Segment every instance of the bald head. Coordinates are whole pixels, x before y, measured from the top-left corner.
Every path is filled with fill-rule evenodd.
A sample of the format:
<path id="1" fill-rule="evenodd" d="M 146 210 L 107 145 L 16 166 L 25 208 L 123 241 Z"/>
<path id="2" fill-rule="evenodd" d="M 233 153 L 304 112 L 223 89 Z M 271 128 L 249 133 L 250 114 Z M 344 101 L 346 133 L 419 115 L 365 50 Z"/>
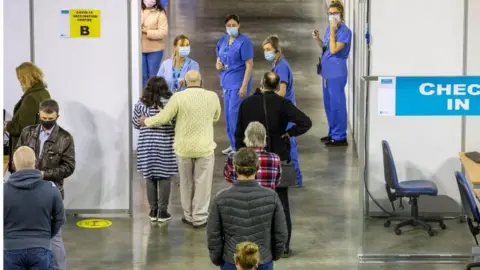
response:
<path id="1" fill-rule="evenodd" d="M 34 169 L 35 169 L 35 162 L 36 160 L 34 151 L 29 147 L 25 146 L 20 146 L 15 152 L 13 158 L 14 164 L 17 171 L 23 170 Z"/>
<path id="2" fill-rule="evenodd" d="M 195 70 L 190 70 L 186 73 L 185 78 L 185 80 L 188 88 L 189 87 L 200 87 L 202 82 L 202 79 L 200 74 L 199 71 Z"/>
<path id="3" fill-rule="evenodd" d="M 262 79 L 263 90 L 270 91 L 274 91 L 278 89 L 280 83 L 280 79 L 278 75 L 274 72 L 270 71 L 265 73 Z"/>

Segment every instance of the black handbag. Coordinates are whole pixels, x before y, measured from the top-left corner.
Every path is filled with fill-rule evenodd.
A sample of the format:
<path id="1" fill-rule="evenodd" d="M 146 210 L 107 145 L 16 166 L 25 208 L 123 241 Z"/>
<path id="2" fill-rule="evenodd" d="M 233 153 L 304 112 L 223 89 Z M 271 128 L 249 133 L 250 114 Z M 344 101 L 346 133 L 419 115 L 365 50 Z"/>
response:
<path id="1" fill-rule="evenodd" d="M 316 64 L 317 70 L 317 74 L 320 75 L 322 70 L 322 65 L 321 60 L 326 50 L 327 49 L 326 46 L 323 46 L 322 49 L 322 55 L 320 58 L 319 56 L 319 61 L 317 65 Z"/>
<path id="2" fill-rule="evenodd" d="M 292 187 L 297 185 L 297 182 L 295 170 L 293 166 L 293 164 L 289 158 L 287 161 L 282 161 L 281 164 L 282 169 L 280 182 L 277 188 L 285 188 Z M 268 118 L 266 106 L 266 99 L 264 94 L 263 96 L 263 107 L 265 116 L 266 130 L 266 136 L 270 143 L 267 144 L 267 151 L 272 152 L 273 152 L 271 148 L 272 146 L 271 136 L 269 136 Z M 290 151 L 290 141 L 288 137 L 286 137 L 284 142 L 288 145 L 289 153 Z"/>

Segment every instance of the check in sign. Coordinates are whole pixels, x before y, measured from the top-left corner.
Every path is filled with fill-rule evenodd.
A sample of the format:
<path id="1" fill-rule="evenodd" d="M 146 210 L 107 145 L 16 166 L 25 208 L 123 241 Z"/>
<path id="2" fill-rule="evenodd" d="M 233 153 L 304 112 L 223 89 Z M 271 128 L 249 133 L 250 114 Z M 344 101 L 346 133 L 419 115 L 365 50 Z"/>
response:
<path id="1" fill-rule="evenodd" d="M 378 100 L 379 104 L 379 114 L 384 115 L 407 116 L 476 116 L 480 115 L 480 76 L 446 76 L 444 77 L 397 77 L 379 78 Z"/>

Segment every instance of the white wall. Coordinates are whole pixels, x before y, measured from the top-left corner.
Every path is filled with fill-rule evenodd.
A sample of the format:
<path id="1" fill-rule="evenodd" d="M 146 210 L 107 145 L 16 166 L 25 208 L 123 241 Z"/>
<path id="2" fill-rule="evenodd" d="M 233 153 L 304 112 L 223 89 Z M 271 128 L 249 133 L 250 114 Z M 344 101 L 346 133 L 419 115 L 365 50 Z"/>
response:
<path id="1" fill-rule="evenodd" d="M 129 199 L 131 143 L 130 132 L 131 126 L 129 80 L 130 73 L 128 43 L 128 9 L 127 0 L 75 0 L 35 0 L 34 13 L 35 62 L 45 71 L 52 97 L 60 103 L 60 113 L 59 124 L 74 136 L 76 151 L 76 169 L 74 175 L 65 181 L 65 204 L 68 209 L 77 211 L 106 210 L 129 210 Z M 60 10 L 70 8 L 92 8 L 101 10 L 101 37 L 89 39 L 82 38 L 60 39 Z"/>
<path id="2" fill-rule="evenodd" d="M 4 23 L 4 34 L 3 38 L 4 50 L 3 58 L 4 72 L 4 80 L 3 84 L 4 94 L 4 108 L 10 116 L 13 114 L 13 109 L 15 105 L 19 100 L 22 95 L 22 91 L 16 76 L 15 68 L 23 62 L 31 61 L 30 48 L 30 10 L 29 0 L 15 0 L 13 1 L 4 1 L 3 17 Z"/>
<path id="3" fill-rule="evenodd" d="M 401 1 L 391 0 L 371 0 L 371 53 L 370 66 L 372 75 L 463 75 L 463 40 L 464 8 L 463 1 L 455 0 L 405 0 Z M 391 209 L 390 203 L 387 203 L 384 185 L 381 140 L 387 140 L 390 144 L 395 159 L 400 180 L 426 179 L 433 180 L 438 186 L 441 197 L 433 198 L 434 202 L 420 203 L 421 210 L 428 212 L 460 212 L 460 198 L 454 181 L 453 172 L 460 169 L 458 154 L 461 149 L 461 117 L 377 117 L 376 82 L 370 84 L 369 135 L 368 142 L 369 160 L 367 166 L 369 171 L 368 178 L 370 188 L 373 195 L 382 201 L 386 209 Z M 377 211 L 372 202 L 370 211 Z"/>
<path id="4" fill-rule="evenodd" d="M 480 75 L 480 33 L 480 1 L 476 0 L 469 0 L 468 9 L 469 12 L 468 17 L 469 21 L 468 26 L 468 46 L 467 75 Z M 465 151 L 480 151 L 480 116 L 475 117 L 467 117 Z"/>
<path id="5" fill-rule="evenodd" d="M 140 30 L 140 17 L 141 1 L 131 1 L 131 32 L 132 38 L 131 42 L 132 50 L 132 69 L 131 73 L 132 79 L 132 107 L 138 102 L 140 96 L 142 84 L 141 75 L 141 65 L 142 61 L 141 54 L 140 37 L 141 39 Z M 132 150 L 136 150 L 138 141 L 139 131 L 132 127 Z"/>

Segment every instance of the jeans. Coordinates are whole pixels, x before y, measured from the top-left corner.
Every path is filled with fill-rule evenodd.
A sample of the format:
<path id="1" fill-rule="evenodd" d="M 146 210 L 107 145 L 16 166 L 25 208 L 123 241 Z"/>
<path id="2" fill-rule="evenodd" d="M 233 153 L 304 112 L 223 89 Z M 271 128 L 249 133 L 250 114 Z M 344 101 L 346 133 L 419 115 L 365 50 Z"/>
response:
<path id="1" fill-rule="evenodd" d="M 171 187 L 171 182 L 170 178 L 163 178 L 161 179 L 146 179 L 147 183 L 146 187 L 147 195 L 148 202 L 151 210 L 156 209 L 167 212 L 170 195 Z"/>
<path id="2" fill-rule="evenodd" d="M 273 261 L 272 263 L 264 264 L 260 264 L 257 269 L 258 270 L 272 270 L 274 269 L 273 265 Z M 224 265 L 219 268 L 222 270 L 236 270 L 236 266 L 233 264 L 229 263 L 225 263 Z"/>
<path id="3" fill-rule="evenodd" d="M 286 219 L 286 223 L 287 227 L 288 235 L 287 241 L 285 247 L 285 251 L 289 251 L 290 249 L 290 243 L 292 231 L 292 225 L 290 211 L 289 204 L 288 191 L 288 187 L 286 188 L 277 188 L 276 191 L 282 204 L 284 211 L 284 212 Z"/>
<path id="4" fill-rule="evenodd" d="M 61 230 L 52 238 L 51 243 L 53 258 L 52 267 L 53 265 L 53 270 L 66 270 L 67 268 L 66 251 L 64 245 L 62 234 Z"/>
<path id="5" fill-rule="evenodd" d="M 30 249 L 14 250 L 4 250 L 4 269 L 9 270 L 48 270 L 52 269 L 52 251 L 44 248 L 28 248 Z"/>
<path id="6" fill-rule="evenodd" d="M 142 55 L 142 86 L 144 89 L 148 80 L 149 79 L 157 75 L 159 70 L 164 51 L 160 51 L 156 52 L 144 53 Z"/>

